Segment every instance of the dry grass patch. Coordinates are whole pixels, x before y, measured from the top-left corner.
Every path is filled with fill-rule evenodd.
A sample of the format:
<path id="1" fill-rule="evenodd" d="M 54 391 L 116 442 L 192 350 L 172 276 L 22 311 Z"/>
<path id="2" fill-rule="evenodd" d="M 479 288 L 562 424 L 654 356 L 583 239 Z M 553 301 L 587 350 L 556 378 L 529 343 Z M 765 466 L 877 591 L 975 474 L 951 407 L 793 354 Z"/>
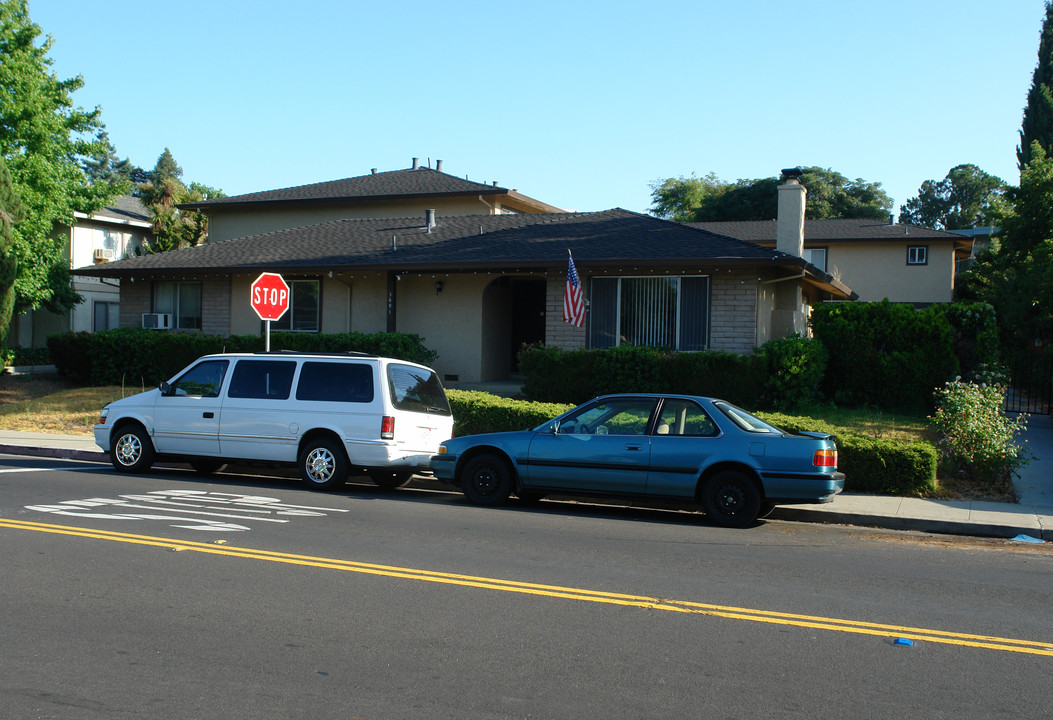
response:
<path id="1" fill-rule="evenodd" d="M 54 375 L 34 376 L 18 376 L 0 375 L 0 430 L 81 435 L 91 435 L 100 410 L 106 403 L 143 391 L 142 387 L 82 387 Z"/>

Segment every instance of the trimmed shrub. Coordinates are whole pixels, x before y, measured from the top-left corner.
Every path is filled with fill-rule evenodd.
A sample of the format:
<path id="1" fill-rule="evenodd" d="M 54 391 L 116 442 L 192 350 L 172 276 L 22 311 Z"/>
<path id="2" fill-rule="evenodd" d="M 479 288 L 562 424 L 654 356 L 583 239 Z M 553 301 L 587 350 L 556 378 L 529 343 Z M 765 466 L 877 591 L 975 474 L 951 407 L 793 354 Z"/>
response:
<path id="1" fill-rule="evenodd" d="M 764 393 L 760 405 L 777 409 L 792 409 L 820 399 L 820 385 L 826 369 L 827 353 L 822 343 L 817 340 L 796 336 L 768 341 L 757 352 L 760 362 L 764 368 Z"/>
<path id="2" fill-rule="evenodd" d="M 485 392 L 448 389 L 446 393 L 449 400 L 455 421 L 454 433 L 458 436 L 484 433 L 523 430 L 533 428 L 558 415 L 572 408 L 572 404 L 545 403 L 513 400 L 493 395 Z"/>
<path id="3" fill-rule="evenodd" d="M 668 358 L 665 370 L 668 381 L 666 391 L 676 393 L 714 397 L 718 397 L 734 404 L 746 407 L 757 407 L 763 392 L 766 371 L 763 364 L 756 355 L 741 355 L 720 351 L 707 351 L 687 353 L 674 353 Z"/>
<path id="4" fill-rule="evenodd" d="M 580 403 L 596 395 L 592 382 L 592 364 L 596 351 L 576 350 L 566 351 L 556 346 L 532 345 L 521 350 L 518 355 L 519 367 L 524 376 L 523 390 L 526 396 L 537 401 L 560 403 Z"/>
<path id="5" fill-rule="evenodd" d="M 846 474 L 846 491 L 895 495 L 928 496 L 936 491 L 938 456 L 936 448 L 931 444 L 923 441 L 907 442 L 891 439 L 873 438 L 848 431 L 820 420 L 775 413 L 757 413 L 769 423 L 791 432 L 820 432 L 832 435 L 838 447 L 838 470 Z"/>
<path id="6" fill-rule="evenodd" d="M 98 333 L 67 333 L 48 337 L 48 348 L 58 372 L 93 385 L 139 385 L 152 386 L 168 379 L 202 355 L 221 352 L 259 352 L 263 350 L 264 339 L 256 335 L 224 337 L 191 333 L 173 333 L 130 328 L 122 328 Z M 437 358 L 437 353 L 425 347 L 420 336 L 394 333 L 381 333 L 370 335 L 355 333 L 324 335 L 293 333 L 271 333 L 271 351 L 285 349 L 312 352 L 335 352 L 356 351 L 386 356 L 429 365 Z"/>
<path id="7" fill-rule="evenodd" d="M 829 359 L 822 387 L 825 396 L 838 404 L 853 406 L 869 405 L 880 408 L 918 411 L 929 408 L 933 390 L 958 373 L 959 364 L 954 352 L 954 335 L 944 309 L 937 305 L 919 311 L 908 305 L 890 303 L 887 299 L 879 303 L 826 303 L 813 308 L 811 323 L 815 335 L 826 347 Z"/>

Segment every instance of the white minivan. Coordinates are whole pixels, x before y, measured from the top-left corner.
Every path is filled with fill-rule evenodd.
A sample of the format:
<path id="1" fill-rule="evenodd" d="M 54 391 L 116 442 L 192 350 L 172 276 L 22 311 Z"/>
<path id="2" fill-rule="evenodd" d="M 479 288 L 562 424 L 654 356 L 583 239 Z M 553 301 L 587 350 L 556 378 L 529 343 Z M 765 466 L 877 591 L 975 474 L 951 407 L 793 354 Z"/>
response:
<path id="1" fill-rule="evenodd" d="M 93 431 L 97 445 L 109 453 L 113 467 L 122 472 L 145 472 L 157 457 L 185 461 L 200 473 L 210 474 L 229 462 L 296 464 L 305 483 L 316 489 L 332 489 L 341 486 L 352 471 L 367 473 L 378 486 L 392 488 L 406 484 L 414 472 L 427 472 L 430 458 L 441 442 L 452 437 L 453 417 L 442 385 L 434 370 L 414 363 L 358 353 L 296 353 L 282 352 L 214 354 L 200 358 L 157 389 L 109 403 L 102 411 Z"/>

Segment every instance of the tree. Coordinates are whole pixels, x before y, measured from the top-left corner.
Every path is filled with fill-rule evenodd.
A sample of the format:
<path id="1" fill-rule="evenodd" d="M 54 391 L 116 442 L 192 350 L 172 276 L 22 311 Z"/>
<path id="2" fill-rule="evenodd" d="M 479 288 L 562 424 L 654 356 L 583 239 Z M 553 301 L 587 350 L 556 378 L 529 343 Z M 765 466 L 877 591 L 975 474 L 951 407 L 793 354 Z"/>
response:
<path id="1" fill-rule="evenodd" d="M 975 265 L 964 274 L 959 283 L 958 296 L 963 299 L 978 299 L 989 303 L 996 309 L 1004 346 L 1022 348 L 1033 346 L 1035 339 L 1047 344 L 1053 340 L 1053 211 L 1053 158 L 1049 157 L 1038 141 L 1034 141 L 1030 154 L 1031 161 L 1022 169 L 1020 187 L 1008 189 L 1006 206 L 994 218 L 1000 229 L 991 248 L 980 254 Z"/>
<path id="2" fill-rule="evenodd" d="M 15 290 L 14 283 L 17 272 L 17 259 L 13 252 L 14 246 L 14 226 L 24 218 L 22 205 L 5 162 L 0 156 L 0 349 L 6 347 L 6 339 L 13 313 L 15 301 Z"/>
<path id="3" fill-rule="evenodd" d="M 129 159 L 120 159 L 106 132 L 102 131 L 99 135 L 99 140 L 102 148 L 82 163 L 87 178 L 90 183 L 103 182 L 109 182 L 119 189 L 120 194 L 126 194 L 130 192 L 139 184 L 149 181 L 149 175 L 139 167 L 131 163 Z"/>
<path id="4" fill-rule="evenodd" d="M 1037 63 L 1028 95 L 1020 132 L 1020 144 L 1017 149 L 1018 165 L 1021 170 L 1031 162 L 1033 145 L 1036 141 L 1048 155 L 1053 152 L 1053 4 L 1047 2 L 1040 38 Z"/>
<path id="5" fill-rule="evenodd" d="M 900 222 L 941 230 L 954 230 L 993 225 L 993 219 L 1000 211 L 1008 185 L 1002 179 L 989 174 L 972 164 L 963 164 L 952 168 L 943 180 L 927 180 L 923 182 L 916 197 L 909 200 L 900 209 Z"/>
<path id="6" fill-rule="evenodd" d="M 780 178 L 774 177 L 725 183 L 711 173 L 704 178 L 682 178 L 653 184 L 653 214 L 680 221 L 727 221 L 776 219 Z M 810 219 L 839 218 L 887 218 L 892 202 L 879 183 L 870 183 L 861 179 L 851 180 L 831 169 L 804 167 L 800 181 L 807 188 L 806 217 Z"/>
<path id="7" fill-rule="evenodd" d="M 75 211 L 90 213 L 102 207 L 119 193 L 120 188 L 108 180 L 89 183 L 82 164 L 106 149 L 100 137 L 104 129 L 98 108 L 89 111 L 73 105 L 72 94 L 83 86 L 83 77 L 59 80 L 51 70 L 52 60 L 46 56 L 54 41 L 49 37 L 38 45 L 41 29 L 30 20 L 26 0 L 0 0 L 0 88 L 0 154 L 6 162 L 15 189 L 21 199 L 24 217 L 12 230 L 11 252 L 17 263 L 15 312 L 41 307 L 55 311 L 68 309 L 80 299 L 71 287 L 65 246 L 54 231 L 57 224 L 73 225 Z"/>
<path id="8" fill-rule="evenodd" d="M 148 181 L 138 186 L 138 194 L 143 203 L 153 215 L 152 228 L 154 236 L 153 243 L 144 249 L 148 253 L 164 252 L 183 247 L 195 246 L 205 241 L 208 230 L 208 218 L 201 212 L 180 210 L 177 206 L 184 203 L 197 202 L 208 198 L 223 197 L 222 191 L 193 181 L 188 188 L 181 180 L 182 170 L 167 146 L 148 176 Z"/>
<path id="9" fill-rule="evenodd" d="M 707 199 L 715 197 L 726 191 L 731 186 L 721 180 L 712 172 L 701 178 L 693 174 L 689 177 L 669 178 L 663 181 L 656 181 L 651 184 L 652 194 L 652 201 L 651 213 L 657 217 L 680 222 L 693 221 L 695 209 L 704 203 Z"/>

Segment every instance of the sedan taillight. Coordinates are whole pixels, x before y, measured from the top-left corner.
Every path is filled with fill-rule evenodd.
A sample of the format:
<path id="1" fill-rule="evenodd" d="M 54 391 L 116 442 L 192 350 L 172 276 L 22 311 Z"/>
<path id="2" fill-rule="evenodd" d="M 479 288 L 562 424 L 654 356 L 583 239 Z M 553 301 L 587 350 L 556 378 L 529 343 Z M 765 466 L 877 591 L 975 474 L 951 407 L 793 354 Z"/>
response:
<path id="1" fill-rule="evenodd" d="M 394 439 L 394 434 L 395 418 L 391 416 L 383 416 L 381 426 L 381 435 L 382 439 L 389 440 Z"/>
<path id="2" fill-rule="evenodd" d="M 819 467 L 836 467 L 838 457 L 838 453 L 836 449 L 824 449 L 815 451 L 813 458 L 813 465 Z"/>

